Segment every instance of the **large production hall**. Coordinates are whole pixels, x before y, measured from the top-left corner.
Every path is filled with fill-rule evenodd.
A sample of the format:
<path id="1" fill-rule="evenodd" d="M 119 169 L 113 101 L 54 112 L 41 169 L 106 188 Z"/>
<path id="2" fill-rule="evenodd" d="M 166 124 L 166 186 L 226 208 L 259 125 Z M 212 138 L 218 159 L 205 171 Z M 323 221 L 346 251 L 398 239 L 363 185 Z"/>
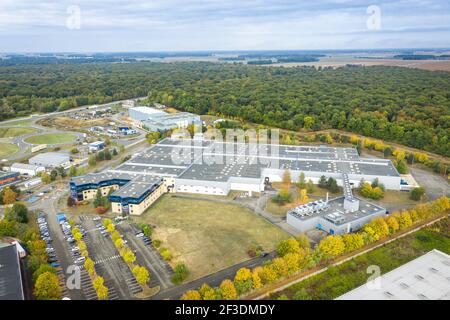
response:
<path id="1" fill-rule="evenodd" d="M 360 158 L 355 148 L 340 148 L 321 146 L 297 146 L 220 142 L 212 140 L 192 140 L 167 138 L 137 154 L 128 161 L 114 169 L 101 173 L 88 175 L 71 179 L 70 186 L 73 196 L 80 200 L 92 199 L 98 188 L 102 188 L 102 192 L 107 194 L 109 188 L 115 190 L 110 196 L 115 212 L 129 212 L 128 204 L 133 203 L 135 207 L 143 203 L 143 208 L 134 208 L 134 214 L 141 214 L 149 204 L 148 198 L 155 199 L 154 190 L 219 195 L 227 195 L 230 190 L 246 191 L 250 193 L 264 191 L 266 185 L 271 182 L 281 181 L 284 171 L 289 170 L 294 180 L 303 172 L 306 178 L 317 184 L 322 175 L 335 178 L 339 185 L 343 185 L 343 173 L 348 177 L 348 183 L 351 187 L 359 185 L 361 179 L 370 182 L 377 178 L 387 189 L 400 190 L 401 178 L 390 160 Z M 138 184 L 140 187 L 132 188 L 132 184 Z"/>

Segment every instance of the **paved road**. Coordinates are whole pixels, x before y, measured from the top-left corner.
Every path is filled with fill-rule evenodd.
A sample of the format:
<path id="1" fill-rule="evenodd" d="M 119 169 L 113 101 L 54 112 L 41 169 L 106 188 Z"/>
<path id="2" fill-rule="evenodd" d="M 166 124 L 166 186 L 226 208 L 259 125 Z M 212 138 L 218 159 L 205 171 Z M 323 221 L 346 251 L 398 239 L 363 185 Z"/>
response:
<path id="1" fill-rule="evenodd" d="M 277 255 L 274 251 L 267 256 L 263 258 L 259 257 L 252 259 L 230 267 L 209 275 L 187 283 L 167 289 L 167 290 L 162 291 L 152 298 L 158 300 L 166 299 L 170 299 L 172 300 L 179 299 L 186 291 L 194 289 L 199 289 L 202 284 L 206 283 L 213 287 L 219 286 L 222 281 L 226 279 L 233 279 L 237 271 L 241 268 L 245 267 L 250 269 L 262 265 L 266 261 L 272 259 Z"/>
<path id="2" fill-rule="evenodd" d="M 61 190 L 55 190 L 46 196 L 47 199 L 42 199 L 28 207 L 30 209 L 45 212 L 49 228 L 49 232 L 51 237 L 53 241 L 52 243 L 55 249 L 59 262 L 65 272 L 69 266 L 73 265 L 72 259 L 69 253 L 66 241 L 63 236 L 61 228 L 57 221 L 56 216 L 57 212 L 55 208 L 55 202 L 59 197 L 61 193 Z M 69 290 L 68 293 L 72 300 L 83 300 L 84 298 L 83 294 L 81 290 Z"/>
<path id="3" fill-rule="evenodd" d="M 132 227 L 129 222 L 124 222 L 116 226 L 117 230 L 121 233 L 128 242 L 128 246 L 132 248 L 136 252 L 136 256 L 139 264 L 145 266 L 150 270 L 152 279 L 158 280 L 156 284 L 151 284 L 152 288 L 155 285 L 160 285 L 161 291 L 174 286 L 171 280 L 173 273 L 171 268 L 166 261 L 165 262 L 156 250 L 155 250 L 153 246 L 146 246 L 142 239 L 135 237 L 135 230 L 138 229 Z"/>
<path id="4" fill-rule="evenodd" d="M 19 148 L 19 151 L 6 159 L 11 160 L 15 160 L 23 158 L 28 154 L 26 150 L 33 145 L 23 141 L 27 138 L 45 133 L 71 133 L 76 135 L 80 138 L 82 138 L 83 134 L 78 132 L 63 130 L 41 126 L 36 123 L 38 120 L 79 111 L 89 108 L 90 110 L 103 109 L 110 107 L 116 104 L 124 102 L 126 100 L 122 100 L 95 106 L 85 106 L 68 110 L 39 115 L 33 115 L 28 117 L 8 120 L 0 122 L 0 127 L 14 127 L 16 122 L 27 121 L 31 121 L 31 123 L 28 127 L 38 130 L 37 132 L 19 137 L 15 137 L 8 139 L 2 139 L 3 142 L 8 142 L 16 144 Z M 132 140 L 124 140 L 124 145 L 127 147 L 135 143 L 135 141 L 140 141 L 145 140 L 145 131 L 139 130 L 140 135 Z M 63 146 L 74 143 L 70 142 L 71 143 L 66 143 L 49 145 L 49 147 Z"/>
<path id="5" fill-rule="evenodd" d="M 447 180 L 443 177 L 433 172 L 428 171 L 421 169 L 410 167 L 410 172 L 416 180 L 420 186 L 424 187 L 427 194 L 430 200 L 434 200 L 445 195 L 450 196 L 450 185 Z"/>

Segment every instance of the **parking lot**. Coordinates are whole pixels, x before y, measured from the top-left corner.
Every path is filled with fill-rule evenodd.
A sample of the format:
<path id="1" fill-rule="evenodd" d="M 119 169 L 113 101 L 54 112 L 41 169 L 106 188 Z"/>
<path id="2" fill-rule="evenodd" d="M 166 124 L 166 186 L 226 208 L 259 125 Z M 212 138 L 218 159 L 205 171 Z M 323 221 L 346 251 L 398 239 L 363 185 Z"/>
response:
<path id="1" fill-rule="evenodd" d="M 37 221 L 38 226 L 41 238 L 43 240 L 46 242 L 46 250 L 48 257 L 48 262 L 51 266 L 55 268 L 58 277 L 60 281 L 60 284 L 63 290 L 62 295 L 63 298 L 75 299 L 80 298 L 79 294 L 75 291 L 71 290 L 70 293 L 66 285 L 66 276 L 64 271 L 64 267 L 68 265 L 67 261 L 62 253 L 63 251 L 60 241 L 52 241 L 55 236 L 50 230 L 48 222 L 48 217 L 42 212 L 38 214 Z"/>
<path id="2" fill-rule="evenodd" d="M 115 247 L 111 239 L 109 234 L 105 229 L 100 218 L 89 216 L 80 216 L 79 219 L 80 226 L 85 230 L 86 235 L 83 239 L 87 245 L 90 256 L 94 262 L 97 273 L 105 279 L 105 283 L 109 289 L 110 299 L 114 298 L 116 295 L 118 299 L 134 299 L 136 294 L 142 291 L 141 287 L 137 282 L 129 267 L 124 261 Z"/>

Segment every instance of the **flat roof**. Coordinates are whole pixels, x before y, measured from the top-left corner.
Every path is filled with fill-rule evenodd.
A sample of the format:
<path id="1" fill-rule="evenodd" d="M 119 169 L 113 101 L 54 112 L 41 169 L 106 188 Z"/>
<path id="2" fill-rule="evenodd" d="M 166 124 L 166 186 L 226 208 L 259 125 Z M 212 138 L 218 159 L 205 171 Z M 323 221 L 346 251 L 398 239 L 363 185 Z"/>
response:
<path id="1" fill-rule="evenodd" d="M 435 249 L 377 278 L 381 286 L 376 286 L 376 282 L 363 285 L 337 298 L 337 300 L 450 300 L 450 256 L 447 254 Z"/>
<path id="2" fill-rule="evenodd" d="M 154 187 L 158 186 L 162 181 L 162 177 L 146 176 L 139 176 L 112 193 L 111 196 L 115 196 L 123 198 L 139 198 Z"/>
<path id="3" fill-rule="evenodd" d="M 56 152 L 45 152 L 47 153 L 42 153 L 37 155 L 30 158 L 29 161 L 34 162 L 44 163 L 57 162 L 65 162 L 69 160 L 70 158 L 69 154 Z"/>
<path id="4" fill-rule="evenodd" d="M 341 196 L 329 200 L 327 205 L 322 210 L 318 210 L 318 212 L 310 213 L 304 215 L 300 215 L 291 211 L 287 213 L 302 221 L 306 221 L 313 218 L 320 217 L 325 219 L 331 222 L 336 225 L 341 225 L 360 219 L 364 217 L 370 216 L 381 211 L 386 210 L 382 207 L 353 196 L 352 201 L 359 201 L 359 210 L 352 212 L 346 212 L 344 209 L 344 204 L 345 196 Z M 317 200 L 304 205 L 313 208 L 316 203 L 324 203 L 324 200 Z"/>
<path id="5" fill-rule="evenodd" d="M 41 166 L 29 164 L 19 163 L 13 163 L 15 164 L 11 165 L 11 169 L 20 169 L 35 170 L 39 168 L 43 168 Z"/>
<path id="6" fill-rule="evenodd" d="M 165 113 L 165 112 L 152 107 L 144 106 L 140 106 L 139 107 L 135 107 L 129 108 L 129 110 L 135 111 L 147 114 L 154 114 Z"/>
<path id="7" fill-rule="evenodd" d="M 0 171 L 0 178 L 1 178 L 12 175 L 18 175 L 18 173 L 16 172 L 8 172 Z"/>
<path id="8" fill-rule="evenodd" d="M 19 258 L 16 246 L 13 244 L 4 244 L 0 243 L 0 300 L 24 300 L 24 296 L 22 284 L 21 272 L 20 267 Z"/>

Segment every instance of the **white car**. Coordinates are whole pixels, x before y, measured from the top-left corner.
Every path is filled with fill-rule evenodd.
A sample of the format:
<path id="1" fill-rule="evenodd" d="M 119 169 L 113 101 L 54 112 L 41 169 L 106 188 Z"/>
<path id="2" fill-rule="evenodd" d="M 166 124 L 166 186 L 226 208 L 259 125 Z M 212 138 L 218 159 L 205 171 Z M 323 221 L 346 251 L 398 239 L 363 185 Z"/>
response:
<path id="1" fill-rule="evenodd" d="M 136 234 L 136 238 L 137 236 L 139 238 L 144 236 L 144 235 L 141 231 L 141 233 Z"/>
<path id="2" fill-rule="evenodd" d="M 83 257 L 80 257 L 75 260 L 74 259 L 74 263 L 78 264 L 79 263 L 83 263 L 86 259 L 86 258 L 82 256 Z"/>

